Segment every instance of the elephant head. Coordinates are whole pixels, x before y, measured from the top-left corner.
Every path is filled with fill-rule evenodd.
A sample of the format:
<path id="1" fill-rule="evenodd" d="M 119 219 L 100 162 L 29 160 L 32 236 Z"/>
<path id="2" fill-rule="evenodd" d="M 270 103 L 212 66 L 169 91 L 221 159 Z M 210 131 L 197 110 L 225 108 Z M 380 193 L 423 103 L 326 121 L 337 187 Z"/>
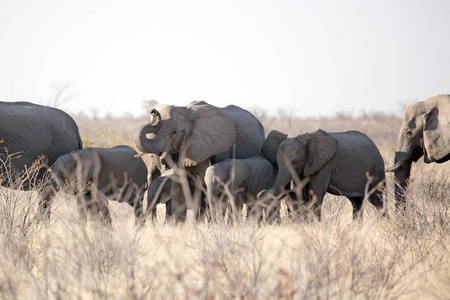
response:
<path id="1" fill-rule="evenodd" d="M 135 135 L 135 142 L 138 149 L 144 153 L 153 153 L 159 155 L 164 158 L 167 153 L 174 154 L 178 153 L 180 161 L 186 166 L 195 166 L 214 156 L 230 150 L 236 138 L 236 123 L 225 114 L 218 108 L 201 101 L 191 102 L 187 107 L 181 107 L 169 105 L 158 105 L 151 113 L 151 119 L 149 123 L 144 125 L 138 129 Z"/>
<path id="2" fill-rule="evenodd" d="M 325 164 L 329 162 L 334 156 L 337 150 L 337 141 L 323 130 L 320 129 L 315 132 L 300 135 L 294 138 L 289 138 L 282 142 L 279 147 L 276 158 L 278 165 L 278 172 L 276 180 L 272 190 L 272 193 L 279 194 L 285 186 L 289 183 L 292 178 L 292 173 L 294 170 L 301 179 L 308 177 L 316 173 L 323 168 Z"/>
<path id="3" fill-rule="evenodd" d="M 77 153 L 73 152 L 61 156 L 57 159 L 51 170 L 51 175 L 50 179 L 45 185 L 42 197 L 40 201 L 38 210 L 39 210 L 40 215 L 47 219 L 50 218 L 51 202 L 56 193 L 60 189 L 64 189 L 67 193 L 75 195 L 77 188 L 80 189 L 84 188 L 93 177 L 94 167 L 93 165 L 88 168 L 82 168 L 80 164 L 80 157 Z"/>
<path id="4" fill-rule="evenodd" d="M 93 154 L 94 162 L 87 161 L 78 152 L 73 152 L 59 157 L 52 170 L 52 181 L 53 185 L 64 188 L 65 187 L 70 189 L 66 192 L 75 193 L 75 188 L 80 190 L 98 177 L 100 170 L 99 163 L 99 158 L 97 153 Z"/>
<path id="5" fill-rule="evenodd" d="M 399 134 L 393 167 L 388 168 L 387 171 L 394 172 L 395 180 L 399 183 L 396 186 L 396 197 L 397 203 L 404 200 L 404 193 L 410 173 L 412 162 L 416 162 L 420 157 L 424 156 L 425 163 L 429 163 L 433 162 L 440 163 L 444 162 L 450 159 L 450 95 L 439 95 L 420 102 L 411 104 L 406 107 L 402 125 Z"/>

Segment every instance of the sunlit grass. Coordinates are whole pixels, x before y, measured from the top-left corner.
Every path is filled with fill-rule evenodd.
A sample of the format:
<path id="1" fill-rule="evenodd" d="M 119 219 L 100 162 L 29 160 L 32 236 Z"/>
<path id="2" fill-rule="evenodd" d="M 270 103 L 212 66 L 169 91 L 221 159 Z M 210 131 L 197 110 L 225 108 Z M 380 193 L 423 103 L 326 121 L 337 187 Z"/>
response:
<path id="1" fill-rule="evenodd" d="M 388 217 L 382 217 L 370 203 L 364 213 L 364 221 L 353 221 L 351 203 L 346 198 L 327 195 L 324 202 L 321 222 L 314 218 L 292 222 L 284 213 L 280 224 L 258 224 L 251 220 L 231 224 L 188 221 L 183 225 L 164 224 L 164 206 L 158 206 L 157 219 L 139 227 L 135 227 L 133 209 L 124 203 L 110 202 L 112 229 L 91 220 L 84 226 L 78 214 L 75 197 L 60 192 L 56 197 L 50 221 L 46 223 L 33 220 L 39 198 L 39 191 L 26 192 L 0 188 L 0 297 L 7 299 L 292 299 L 440 299 L 450 296 L 450 212 L 448 208 L 450 185 L 447 165 L 426 165 L 419 163 L 413 166 L 412 182 L 408 194 L 408 204 L 403 212 L 395 212 L 393 203 L 392 174 L 388 174 Z M 381 151 L 387 162 L 392 162 L 392 148 L 397 136 L 391 136 L 382 142 Z M 132 128 L 124 134 L 118 128 L 114 143 L 128 143 L 120 136 L 131 136 Z M 293 122 L 299 128 L 290 130 L 302 133 L 303 122 Z M 99 136 L 86 136 L 96 147 Z M 380 130 L 382 125 L 367 122 Z M 357 129 L 361 122 L 352 125 Z M 343 125 L 336 120 L 337 127 Z"/>

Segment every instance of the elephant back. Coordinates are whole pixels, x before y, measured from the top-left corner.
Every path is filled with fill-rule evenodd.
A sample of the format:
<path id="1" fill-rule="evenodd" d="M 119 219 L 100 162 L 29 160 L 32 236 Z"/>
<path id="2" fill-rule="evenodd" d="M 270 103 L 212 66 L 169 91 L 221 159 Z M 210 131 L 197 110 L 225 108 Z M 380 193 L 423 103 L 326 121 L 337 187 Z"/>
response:
<path id="1" fill-rule="evenodd" d="M 20 157 L 13 159 L 12 163 L 17 171 L 22 171 L 25 167 L 29 167 L 38 159 L 43 159 L 44 165 L 52 166 L 57 158 L 62 155 L 82 148 L 82 143 L 77 124 L 68 114 L 63 111 L 56 108 L 39 105 L 27 102 L 0 102 L 0 153 L 2 157 L 7 154 L 16 154 L 21 153 Z M 45 169 L 44 167 L 37 177 L 41 178 Z"/>
<path id="2" fill-rule="evenodd" d="M 252 114 L 246 110 L 234 105 L 230 105 L 222 109 L 223 113 L 231 119 L 237 124 L 235 145 L 233 145 L 228 153 L 228 157 L 243 158 L 247 158 L 255 156 L 263 156 L 261 150 L 263 144 L 265 140 L 265 135 L 264 128 L 260 121 Z"/>
<path id="3" fill-rule="evenodd" d="M 373 175 L 380 179 L 385 179 L 384 164 L 384 160 L 379 150 L 373 141 L 368 136 L 361 132 L 357 131 L 346 131 L 348 132 L 330 133 L 330 134 L 338 143 L 338 149 L 336 155 L 341 162 L 351 159 L 358 159 L 357 163 L 364 172 L 369 172 L 369 174 Z"/>

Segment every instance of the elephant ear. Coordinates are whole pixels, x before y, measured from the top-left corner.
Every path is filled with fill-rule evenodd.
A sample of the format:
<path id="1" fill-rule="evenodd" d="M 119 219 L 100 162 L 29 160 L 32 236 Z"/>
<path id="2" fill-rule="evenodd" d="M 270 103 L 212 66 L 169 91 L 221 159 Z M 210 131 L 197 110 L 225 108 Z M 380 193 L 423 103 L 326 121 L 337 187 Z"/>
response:
<path id="1" fill-rule="evenodd" d="M 180 150 L 184 155 L 185 166 L 194 166 L 214 156 L 229 151 L 235 141 L 236 137 L 237 124 L 227 116 L 218 108 L 208 104 L 203 101 L 190 103 L 187 108 L 191 111 L 193 116 L 192 123 L 192 128 L 189 134 L 186 138 L 183 149 Z"/>
<path id="2" fill-rule="evenodd" d="M 276 159 L 277 154 L 279 146 L 280 145 L 282 141 L 287 140 L 286 139 L 288 135 L 276 130 L 272 130 L 268 135 L 263 144 L 261 150 L 263 154 L 273 165 L 278 166 Z"/>
<path id="3" fill-rule="evenodd" d="M 424 159 L 426 163 L 435 162 L 440 160 L 447 156 L 450 152 L 450 103 L 440 107 L 436 106 L 430 109 L 425 115 L 425 122 L 423 135 L 424 139 L 425 155 Z"/>
<path id="4" fill-rule="evenodd" d="M 336 153 L 338 145 L 337 141 L 326 132 L 320 129 L 315 132 L 310 134 L 310 137 L 306 143 L 307 153 L 308 151 L 306 163 L 304 168 L 303 175 L 306 177 L 310 176 L 319 171 L 328 162 L 333 158 Z"/>

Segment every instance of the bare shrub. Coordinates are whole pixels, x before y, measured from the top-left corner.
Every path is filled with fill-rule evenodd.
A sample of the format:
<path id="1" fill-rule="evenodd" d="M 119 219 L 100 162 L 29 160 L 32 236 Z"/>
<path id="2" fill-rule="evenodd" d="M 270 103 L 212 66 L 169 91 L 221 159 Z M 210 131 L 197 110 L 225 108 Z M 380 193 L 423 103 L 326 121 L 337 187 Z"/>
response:
<path id="1" fill-rule="evenodd" d="M 6 188 L 0 190 L 0 296 L 9 299 L 228 299 L 232 298 L 253 299 L 382 299 L 445 298 L 450 294 L 450 240 L 449 235 L 450 215 L 447 202 L 450 191 L 447 165 L 426 165 L 420 162 L 413 165 L 407 205 L 405 211 L 395 211 L 392 176 L 387 176 L 387 191 L 388 217 L 382 217 L 370 204 L 366 207 L 363 221 L 352 221 L 352 206 L 346 198 L 327 195 L 322 206 L 322 220 L 294 220 L 284 213 L 279 224 L 257 223 L 253 220 L 236 219 L 234 223 L 196 221 L 175 225 L 164 223 L 164 207 L 158 207 L 157 221 L 135 227 L 133 209 L 125 204 L 109 202 L 114 224 L 112 228 L 106 228 L 93 221 L 81 226 L 74 197 L 59 193 L 55 200 L 53 217 L 48 224 L 33 222 L 39 195 L 39 191 L 27 192 Z M 294 135 L 320 128 L 331 132 L 354 129 L 364 132 L 375 141 L 386 161 L 391 162 L 401 121 L 399 117 L 373 115 L 339 118 L 299 118 L 287 115 L 290 121 L 275 117 L 263 116 L 266 132 L 275 129 Z M 132 145 L 134 130 L 145 120 L 129 119 L 83 119 L 77 119 L 85 144 L 96 146 Z"/>

